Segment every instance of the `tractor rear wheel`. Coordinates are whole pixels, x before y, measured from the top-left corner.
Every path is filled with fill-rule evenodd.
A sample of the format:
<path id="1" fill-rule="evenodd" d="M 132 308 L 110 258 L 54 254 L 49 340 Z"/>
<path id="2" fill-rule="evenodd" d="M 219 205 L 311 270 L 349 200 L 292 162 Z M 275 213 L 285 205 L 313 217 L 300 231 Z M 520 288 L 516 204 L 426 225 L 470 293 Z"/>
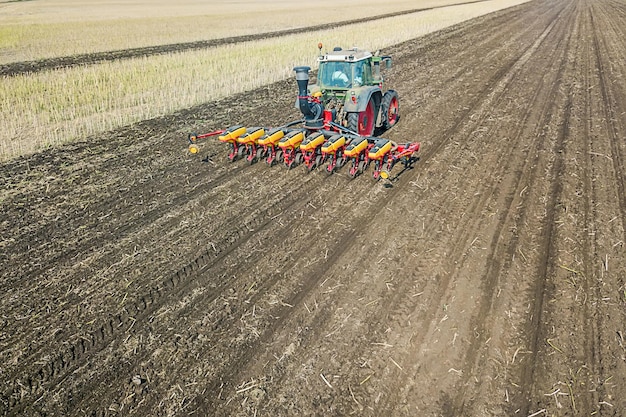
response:
<path id="1" fill-rule="evenodd" d="M 393 90 L 388 90 L 384 95 L 382 101 L 381 107 L 383 127 L 384 130 L 388 130 L 395 125 L 399 118 L 399 100 L 397 92 Z"/>
<path id="2" fill-rule="evenodd" d="M 361 112 L 353 113 L 349 113 L 347 118 L 348 122 L 348 129 L 358 133 L 359 135 L 366 136 L 370 136 L 373 134 L 375 121 L 374 108 L 374 103 L 372 99 L 370 99 L 365 110 Z"/>

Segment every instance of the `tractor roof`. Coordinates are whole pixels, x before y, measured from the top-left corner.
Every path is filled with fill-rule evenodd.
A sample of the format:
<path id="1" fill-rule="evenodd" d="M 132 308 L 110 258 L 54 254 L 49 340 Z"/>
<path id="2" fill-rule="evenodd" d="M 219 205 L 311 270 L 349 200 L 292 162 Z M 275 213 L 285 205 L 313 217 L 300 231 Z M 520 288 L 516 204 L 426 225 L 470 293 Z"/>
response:
<path id="1" fill-rule="evenodd" d="M 320 62 L 333 61 L 339 61 L 354 62 L 364 60 L 372 57 L 371 52 L 363 50 L 357 48 L 347 49 L 336 48 L 332 51 L 319 56 L 318 59 Z"/>

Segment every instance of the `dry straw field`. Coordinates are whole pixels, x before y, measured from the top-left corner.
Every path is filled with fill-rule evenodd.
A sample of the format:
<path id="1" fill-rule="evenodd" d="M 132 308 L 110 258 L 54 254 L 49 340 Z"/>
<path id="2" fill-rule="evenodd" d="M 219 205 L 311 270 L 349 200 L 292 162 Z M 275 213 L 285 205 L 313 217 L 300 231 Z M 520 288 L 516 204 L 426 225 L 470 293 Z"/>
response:
<path id="1" fill-rule="evenodd" d="M 121 5 L 112 8 L 95 1 L 61 2 L 41 1 L 0 4 L 1 57 L 6 63 L 73 55 L 254 34 L 363 18 L 419 8 L 434 9 L 326 29 L 231 44 L 204 49 L 109 61 L 97 64 L 3 77 L 0 86 L 0 124 L 5 127 L 0 133 L 0 159 L 6 159 L 189 107 L 259 87 L 291 76 L 292 66 L 304 64 L 315 67 L 316 46 L 321 40 L 327 47 L 346 45 L 376 50 L 405 41 L 480 15 L 517 4 L 520 0 L 495 0 L 445 7 L 451 0 L 415 2 L 360 2 L 357 8 L 353 2 L 323 2 L 314 8 L 301 9 L 293 2 L 286 1 L 237 3 L 236 9 L 231 2 L 193 2 L 174 7 L 169 2 Z"/>
<path id="2" fill-rule="evenodd" d="M 245 0 L 236 2 L 225 0 L 184 0 L 173 2 L 168 0 L 120 2 L 111 2 L 95 0 L 37 0 L 21 2 L 0 1 L 0 63 L 41 59 L 55 56 L 115 50 L 253 34 L 318 25 L 323 23 L 344 21 L 412 9 L 434 7 L 463 1 L 445 0 L 423 0 L 419 1 L 397 0 L 385 2 L 366 0 L 357 2 L 344 0 L 335 1 L 323 0 L 316 2 L 314 7 L 287 0 L 275 0 L 265 1 Z"/>

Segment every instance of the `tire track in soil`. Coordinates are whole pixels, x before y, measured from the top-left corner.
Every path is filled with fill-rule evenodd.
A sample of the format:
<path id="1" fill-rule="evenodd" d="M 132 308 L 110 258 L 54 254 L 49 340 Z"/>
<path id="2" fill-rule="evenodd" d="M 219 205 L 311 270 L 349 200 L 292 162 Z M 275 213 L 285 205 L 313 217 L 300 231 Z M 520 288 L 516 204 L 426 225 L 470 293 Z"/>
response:
<path id="1" fill-rule="evenodd" d="M 595 259 L 602 259 L 599 250 L 602 246 L 595 231 L 600 229 L 596 222 L 600 217 L 596 211 L 594 202 L 601 201 L 595 181 L 586 176 L 585 186 L 586 190 L 585 209 L 586 223 L 594 233 L 592 238 L 588 233 L 584 240 L 584 288 L 585 294 L 593 294 L 595 299 L 592 307 L 588 303 L 584 303 L 585 321 L 588 331 L 585 338 L 586 364 L 590 369 L 590 375 L 598 380 L 590 381 L 593 385 L 588 396 L 583 398 L 585 408 L 581 412 L 603 415 L 619 415 L 617 411 L 604 410 L 601 405 L 611 395 L 604 383 L 613 377 L 607 374 L 606 368 L 617 369 L 610 347 L 604 342 L 611 339 L 606 333 L 604 320 L 607 314 L 603 309 L 602 302 L 603 298 L 602 289 L 598 283 L 604 280 L 598 276 L 597 268 L 592 268 Z M 611 89 L 603 59 L 609 56 L 605 38 L 601 34 L 594 15 L 604 17 L 603 21 L 608 22 L 615 32 L 614 21 L 597 6 L 591 3 L 588 7 L 588 17 L 591 35 L 591 45 L 587 48 L 585 59 L 588 67 L 597 69 L 597 77 L 600 88 L 601 116 L 611 153 L 609 157 L 614 175 L 611 179 L 611 183 L 616 185 L 617 202 L 621 215 L 623 241 L 626 241 L 626 232 L 624 232 L 624 219 L 626 219 L 626 210 L 625 173 L 620 146 L 621 140 L 617 130 L 616 124 L 619 119 L 613 103 L 618 103 Z M 591 122 L 599 119 L 590 117 L 585 125 L 586 129 L 586 164 L 593 178 L 596 178 L 595 166 L 592 162 Z M 590 82 L 593 76 L 591 69 L 587 69 L 585 79 L 587 90 L 587 115 L 591 117 L 592 89 Z M 624 285 L 623 279 L 619 284 Z M 589 215 L 591 206 L 593 210 Z M 623 49 L 621 54 L 624 59 Z"/>
<path id="2" fill-rule="evenodd" d="M 163 218 L 170 208 L 174 208 L 188 200 L 192 200 L 201 195 L 210 195 L 210 190 L 231 180 L 239 182 L 242 178 L 232 177 L 247 167 L 239 166 L 212 181 L 202 182 L 200 187 L 194 187 L 190 193 L 183 193 L 178 196 L 155 209 L 143 214 L 139 213 L 135 220 L 130 220 L 116 230 L 115 237 L 121 239 L 147 227 L 158 219 Z M 223 231 L 237 230 L 240 225 L 241 217 L 222 216 L 214 229 Z M 81 247 L 76 247 L 72 252 L 53 259 L 50 263 L 72 259 L 81 253 Z M 37 332 L 34 328 L 30 334 L 22 332 L 15 333 L 14 337 L 24 340 L 38 340 Z M 282 195 L 278 190 L 270 201 L 266 203 L 267 207 L 259 212 L 271 210 L 274 203 L 281 200 Z M 44 344 L 38 349 L 32 350 L 24 360 L 28 362 L 40 355 L 42 349 L 47 349 Z M 66 309 L 66 306 L 60 305 L 56 309 L 52 309 L 46 314 L 41 314 L 40 319 L 58 314 L 61 309 Z M 95 235 L 93 238 L 85 241 L 91 247 L 101 238 Z M 250 200 L 250 206 L 243 211 L 250 211 L 257 204 L 257 200 Z M 179 220 L 175 217 L 165 224 L 173 227 Z M 203 256 L 211 252 L 208 248 Z M 46 270 L 42 265 L 42 273 Z M 46 267 L 51 267 L 47 262 Z M 6 343 L 11 343 L 9 338 Z"/>
<path id="3" fill-rule="evenodd" d="M 33 370 L 25 372 L 21 370 L 9 378 L 15 384 L 3 395 L 8 398 L 9 407 L 15 410 L 12 415 L 18 415 L 32 403 L 22 401 L 25 396 L 31 397 L 29 401 L 36 401 L 32 394 L 40 393 L 42 389 L 61 384 L 69 376 L 92 355 L 102 350 L 114 342 L 119 342 L 118 336 L 125 330 L 148 320 L 153 313 L 167 303 L 169 299 L 182 298 L 182 293 L 188 290 L 189 285 L 197 280 L 198 276 L 252 238 L 255 234 L 273 224 L 272 219 L 289 209 L 305 206 L 309 201 L 305 196 L 310 193 L 310 188 L 302 187 L 295 193 L 289 194 L 285 203 L 277 206 L 272 203 L 251 222 L 239 227 L 235 233 L 237 237 L 225 250 L 221 245 L 218 250 L 208 249 L 198 257 L 151 289 L 132 304 L 125 306 L 121 313 L 110 316 L 92 331 L 67 348 L 61 353 L 43 365 L 37 365 Z M 227 281 L 211 294 L 214 300 L 233 282 Z M 42 346 L 40 350 L 32 354 L 26 362 L 34 363 L 36 358 L 46 346 Z M 19 385 L 22 399 L 18 402 L 12 401 Z M 291 221 L 281 229 L 286 230 L 297 218 L 293 215 Z M 238 221 L 236 217 L 232 223 L 236 225 Z M 229 243 L 226 238 L 222 243 Z"/>
<path id="4" fill-rule="evenodd" d="M 494 319 L 492 312 L 498 280 L 513 267 L 514 256 L 518 249 L 519 234 L 513 234 L 510 239 L 503 232 L 506 224 L 513 224 L 512 228 L 517 229 L 526 222 L 528 205 L 517 205 L 527 184 L 535 184 L 539 165 L 534 163 L 534 155 L 527 152 L 520 169 L 515 171 L 521 172 L 508 187 L 507 195 L 503 198 L 502 213 L 494 232 L 486 262 L 487 268 L 481 282 L 481 297 L 478 303 L 480 307 L 475 317 L 472 318 L 472 327 L 478 336 L 471 339 L 470 345 L 467 349 L 465 356 L 462 376 L 458 384 L 457 394 L 449 404 L 443 406 L 446 415 L 464 415 L 471 413 L 472 405 L 471 395 L 463 388 L 468 386 L 472 378 L 479 378 L 487 368 L 486 363 L 491 357 L 483 353 L 488 347 L 486 341 L 491 336 L 488 330 L 492 328 Z M 549 68 L 557 62 L 560 62 L 556 77 L 545 72 L 535 89 L 524 114 L 521 125 L 526 125 L 533 111 L 540 106 L 538 121 L 528 137 L 535 138 L 532 148 L 538 152 L 543 148 L 542 131 L 549 123 L 553 115 L 551 107 L 553 103 L 550 99 L 557 96 L 567 61 L 568 49 L 552 55 L 552 62 L 545 68 Z M 566 6 L 556 17 L 537 40 L 525 53 L 516 64 L 521 64 L 516 69 L 519 73 L 529 62 L 538 49 L 543 46 L 557 24 L 561 26 L 553 36 L 559 40 L 563 39 L 573 17 L 573 10 L 568 10 Z M 526 136 L 525 130 L 521 128 L 513 142 L 517 145 L 521 142 L 522 135 Z M 464 266 L 459 265 L 455 273 Z M 515 160 L 507 156 L 508 161 Z M 509 83 L 514 81 L 514 74 Z M 544 89 L 548 86 L 548 94 Z"/>
<path id="5" fill-rule="evenodd" d="M 569 126 L 572 102 L 571 91 L 568 91 L 565 103 L 558 117 L 560 128 L 553 147 L 554 162 L 550 168 L 549 181 L 550 187 L 546 202 L 546 212 L 543 219 L 539 245 L 539 264 L 534 275 L 536 278 L 530 299 L 532 304 L 530 309 L 531 317 L 527 325 L 526 331 L 528 335 L 529 361 L 521 370 L 521 377 L 519 387 L 520 397 L 514 400 L 518 404 L 511 404 L 510 412 L 515 412 L 525 416 L 534 412 L 531 408 L 535 395 L 536 371 L 538 364 L 540 342 L 545 332 L 542 316 L 547 307 L 544 301 L 548 296 L 550 289 L 550 277 L 554 275 L 557 233 L 555 220 L 559 209 L 558 202 L 563 189 L 562 178 L 564 174 L 564 157 L 562 151 L 569 134 Z M 570 48 L 570 40 L 568 36 L 566 50 Z M 568 62 L 563 62 L 564 67 Z"/>
<path id="6" fill-rule="evenodd" d="M 200 41 L 134 48 L 116 51 L 111 51 L 81 54 L 77 55 L 31 61 L 18 62 L 0 65 L 0 76 L 15 76 L 57 69 L 96 64 L 111 61 L 145 57 L 203 49 L 207 49 L 235 44 L 317 31 L 335 29 L 340 27 L 379 20 L 432 10 L 463 5 L 485 2 L 490 0 L 474 0 L 472 1 L 460 2 L 447 5 L 413 9 L 373 16 L 300 28 L 282 30 L 251 35 L 246 35 Z"/>
<path id="7" fill-rule="evenodd" d="M 594 18 L 594 14 L 590 11 L 593 44 L 595 52 L 595 65 L 598 70 L 602 98 L 605 105 L 603 109 L 605 125 L 609 136 L 609 141 L 611 148 L 611 158 L 613 169 L 615 173 L 615 180 L 617 187 L 618 202 L 621 213 L 621 219 L 626 219 L 626 178 L 624 164 L 622 157 L 623 153 L 623 137 L 619 134 L 616 124 L 620 118 L 613 103 L 618 103 L 611 88 L 612 84 L 610 80 L 607 80 L 608 69 L 604 66 L 602 51 L 608 51 L 609 49 L 603 36 Z M 623 50 L 619 50 L 622 60 L 622 65 L 626 60 L 626 55 Z M 623 10 L 624 16 L 626 15 L 626 5 L 620 4 Z M 604 21 L 613 22 L 606 15 Z M 624 241 L 626 241 L 626 232 L 624 235 Z M 623 22 L 626 18 L 622 17 Z M 623 118 L 624 113 L 620 114 Z"/>
<path id="8" fill-rule="evenodd" d="M 265 291 L 284 279 L 280 274 L 273 274 L 259 285 L 255 280 L 255 293 L 239 303 L 230 304 L 230 313 L 225 317 L 220 318 L 218 327 L 214 326 L 213 331 L 217 333 L 212 340 L 235 340 L 238 327 L 228 326 L 239 318 L 235 313 L 246 309 L 241 306 L 256 305 L 259 299 L 266 295 Z M 183 317 L 191 317 L 193 306 L 189 305 L 175 313 L 173 317 L 167 319 L 172 321 L 172 326 L 160 324 L 160 337 L 166 340 L 170 340 L 177 336 L 184 340 L 191 340 L 188 329 L 184 331 L 175 327 L 173 323 L 180 322 Z M 138 354 L 132 363 L 124 363 L 106 374 L 103 381 L 99 380 L 95 384 L 92 380 L 88 383 L 96 388 L 103 383 L 110 383 L 119 377 L 119 373 L 130 375 L 134 374 L 130 368 L 136 367 L 136 363 L 143 363 L 153 351 L 145 350 Z M 208 293 L 194 299 L 194 305 L 208 305 L 224 294 L 228 288 L 237 287 L 236 282 L 244 281 L 249 277 L 245 275 L 222 283 Z M 287 215 L 292 221 L 283 225 L 275 232 L 268 232 L 277 236 L 277 240 L 268 238 L 264 240 L 285 241 L 295 232 L 293 226 L 300 219 L 295 215 Z M 220 266 L 213 263 L 210 268 L 204 268 L 197 273 L 199 281 L 204 281 L 203 275 L 226 275 L 220 273 Z M 265 252 L 256 252 L 244 260 L 248 264 L 253 264 L 267 255 Z M 88 397 L 79 401 L 84 410 L 94 406 L 94 399 Z M 211 355 L 222 357 L 219 353 L 220 349 L 232 350 L 232 346 L 212 346 Z M 102 404 L 99 410 L 93 410 L 93 415 L 99 416 L 104 414 L 109 404 Z M 315 189 L 320 193 L 319 184 L 313 184 L 308 188 L 302 188 L 310 196 Z M 178 369 L 174 368 L 168 371 L 168 377 L 177 379 Z M 229 363 L 223 363 L 218 366 L 224 368 L 221 372 L 230 373 L 231 369 Z M 293 211 L 297 212 L 304 206 L 309 205 L 309 200 L 298 198 L 297 201 L 306 200 Z M 350 237 L 352 233 L 348 233 L 337 245 L 342 247 Z M 150 405 L 149 401 L 141 406 L 147 408 L 156 407 L 157 403 Z M 317 176 L 317 182 L 324 181 L 327 177 L 323 174 L 321 178 Z M 91 391 L 81 385 L 80 391 Z M 244 270 L 251 270 L 251 267 L 239 266 Z M 329 250 L 331 260 L 334 256 L 334 251 Z M 228 271 L 228 266 L 224 265 L 221 271 Z M 272 316 L 275 321 L 278 316 L 273 313 Z M 261 230 L 257 229 L 254 234 L 255 236 Z M 216 272 L 212 272 L 212 268 L 218 268 Z M 323 199 L 322 194 L 316 199 Z M 315 204 L 322 204 L 319 200 Z M 186 292 L 192 291 L 188 287 Z M 233 258 L 238 259 L 235 253 Z M 220 328 L 225 328 L 220 332 Z"/>
<path id="9" fill-rule="evenodd" d="M 589 230 L 598 230 L 595 221 L 597 214 L 593 201 L 598 201 L 592 179 L 596 177 L 594 165 L 591 158 L 592 146 L 591 134 L 592 130 L 593 111 L 592 107 L 593 99 L 592 89 L 593 71 L 594 66 L 591 61 L 593 56 L 592 47 L 587 40 L 579 57 L 584 67 L 585 112 L 586 118 L 584 125 L 584 134 L 582 147 L 585 151 L 583 174 L 584 172 L 583 192 L 586 197 L 583 202 L 584 223 Z M 595 240 L 590 237 L 589 233 L 585 233 L 582 239 L 583 255 L 583 270 L 584 276 L 582 285 L 585 297 L 595 288 L 595 307 L 590 306 L 591 302 L 583 301 L 583 318 L 587 331 L 584 338 L 584 345 L 585 365 L 589 367 L 590 376 L 598 375 L 600 360 L 599 356 L 600 350 L 598 333 L 601 328 L 599 306 L 597 300 L 601 298 L 597 288 L 594 284 L 595 274 L 591 267 L 593 258 L 597 253 L 597 246 Z M 581 408 L 580 412 L 589 415 L 596 411 L 595 405 L 600 401 L 597 389 L 590 389 L 589 394 L 578 399 L 578 403 Z M 584 12 L 581 32 L 586 33 L 593 29 L 591 9 Z"/>

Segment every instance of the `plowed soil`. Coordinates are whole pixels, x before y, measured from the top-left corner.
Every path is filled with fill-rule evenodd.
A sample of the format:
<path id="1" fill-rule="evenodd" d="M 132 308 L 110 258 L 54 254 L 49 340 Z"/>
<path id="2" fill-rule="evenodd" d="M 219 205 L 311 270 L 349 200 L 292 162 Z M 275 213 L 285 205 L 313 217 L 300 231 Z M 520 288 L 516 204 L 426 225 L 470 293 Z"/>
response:
<path id="1" fill-rule="evenodd" d="M 394 168 L 391 184 L 373 181 L 369 173 L 351 181 L 344 171 L 328 177 L 324 172 L 227 162 L 225 147 L 215 140 L 206 141 L 199 158 L 186 154 L 186 134 L 242 124 L 273 126 L 300 117 L 293 105 L 297 87 L 292 79 L 251 92 L 0 165 L 0 416 L 184 416 L 526 416 L 626 416 L 626 165 L 626 3 L 622 0 L 536 0 L 383 51 L 395 57 L 386 79 L 400 95 L 402 119 L 384 136 L 399 142 L 421 140 L 421 158 L 410 171 Z"/>

